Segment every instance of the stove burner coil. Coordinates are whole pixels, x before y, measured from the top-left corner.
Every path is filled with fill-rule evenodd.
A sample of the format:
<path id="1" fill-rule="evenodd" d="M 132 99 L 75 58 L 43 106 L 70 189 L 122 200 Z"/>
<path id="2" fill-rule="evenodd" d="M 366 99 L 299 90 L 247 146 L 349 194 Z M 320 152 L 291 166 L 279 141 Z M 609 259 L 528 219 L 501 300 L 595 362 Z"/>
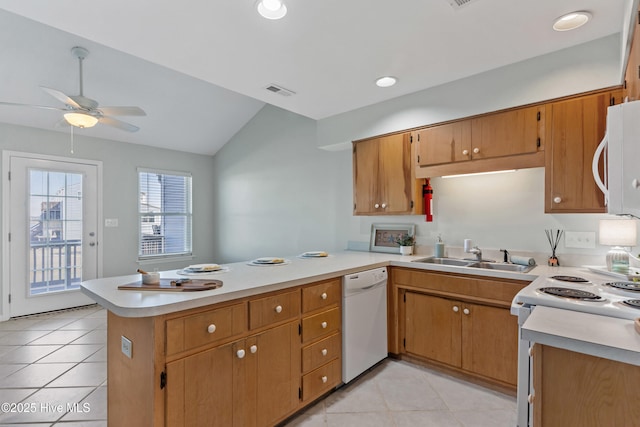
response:
<path id="1" fill-rule="evenodd" d="M 626 305 L 631 307 L 640 309 L 640 300 L 636 299 L 632 299 L 634 300 L 625 300 L 621 302 Z"/>
<path id="2" fill-rule="evenodd" d="M 585 279 L 580 277 L 572 276 L 556 275 L 558 276 L 553 276 L 550 278 L 561 281 L 579 283 L 584 283 L 589 281 Z"/>
<path id="3" fill-rule="evenodd" d="M 605 299 L 590 292 L 580 290 L 576 289 L 559 287 L 545 287 L 543 288 L 539 288 L 538 291 L 552 295 L 567 298 L 580 300 L 587 301 L 601 301 Z"/>
<path id="4" fill-rule="evenodd" d="M 623 290 L 638 292 L 640 292 L 640 283 L 636 282 L 626 281 L 619 281 L 615 282 L 609 282 L 604 285 L 608 286 Z"/>

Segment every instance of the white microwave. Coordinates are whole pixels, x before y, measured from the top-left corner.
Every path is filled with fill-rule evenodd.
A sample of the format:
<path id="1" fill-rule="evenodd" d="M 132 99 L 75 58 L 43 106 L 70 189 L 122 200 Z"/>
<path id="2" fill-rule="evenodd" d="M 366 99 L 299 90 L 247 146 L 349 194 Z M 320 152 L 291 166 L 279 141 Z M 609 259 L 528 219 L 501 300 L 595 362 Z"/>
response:
<path id="1" fill-rule="evenodd" d="M 607 126 L 605 135 L 595 152 L 592 164 L 593 175 L 597 185 L 604 194 L 608 213 L 616 215 L 631 215 L 640 219 L 640 101 L 632 101 L 608 107 L 607 116 Z M 598 167 L 600 159 L 604 154 L 605 162 L 604 177 L 600 176 Z"/>

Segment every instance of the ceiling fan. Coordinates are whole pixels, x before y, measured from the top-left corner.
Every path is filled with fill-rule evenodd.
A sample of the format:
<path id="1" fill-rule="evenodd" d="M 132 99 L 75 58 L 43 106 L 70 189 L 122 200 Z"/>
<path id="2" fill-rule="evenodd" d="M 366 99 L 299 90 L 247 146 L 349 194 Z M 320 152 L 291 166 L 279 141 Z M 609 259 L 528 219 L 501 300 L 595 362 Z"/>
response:
<path id="1" fill-rule="evenodd" d="M 146 114 L 141 108 L 133 106 L 120 106 L 102 107 L 98 108 L 99 103 L 92 99 L 84 96 L 83 91 L 83 60 L 88 56 L 89 52 L 86 48 L 76 46 L 71 49 L 71 53 L 79 60 L 79 95 L 74 95 L 70 96 L 58 90 L 42 86 L 43 90 L 64 104 L 65 108 L 48 106 L 4 102 L 0 102 L 0 105 L 28 107 L 63 111 L 63 120 L 59 123 L 63 125 L 67 124 L 81 128 L 87 128 L 92 127 L 99 123 L 111 126 L 125 131 L 134 132 L 138 131 L 139 127 L 133 125 L 114 118 L 111 116 L 146 116 Z"/>

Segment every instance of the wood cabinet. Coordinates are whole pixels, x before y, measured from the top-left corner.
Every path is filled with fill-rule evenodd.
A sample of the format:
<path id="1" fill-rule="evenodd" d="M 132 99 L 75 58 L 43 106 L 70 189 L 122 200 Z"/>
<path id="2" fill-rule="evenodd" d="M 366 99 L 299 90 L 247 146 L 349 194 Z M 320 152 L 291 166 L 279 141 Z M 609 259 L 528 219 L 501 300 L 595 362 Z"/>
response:
<path id="1" fill-rule="evenodd" d="M 430 177 L 452 174 L 489 171 L 515 168 L 543 166 L 543 161 L 545 105 L 532 106 L 512 109 L 459 120 L 414 131 L 412 137 L 416 144 L 416 177 Z"/>
<path id="2" fill-rule="evenodd" d="M 640 32 L 639 28 L 640 24 L 640 11 L 636 16 L 636 20 L 635 24 L 632 28 L 633 33 L 631 46 L 625 71 L 625 78 L 623 96 L 630 101 L 640 100 Z"/>
<path id="3" fill-rule="evenodd" d="M 474 378 L 478 378 L 513 392 L 517 382 L 517 356 L 518 334 L 517 319 L 510 314 L 510 303 L 517 292 L 529 283 L 504 279 L 489 279 L 480 277 L 395 268 L 392 272 L 393 292 L 396 296 L 390 301 L 394 306 L 392 315 L 397 316 L 398 322 L 391 330 L 398 343 L 392 349 L 398 352 L 400 357 L 404 356 L 458 372 Z"/>
<path id="4" fill-rule="evenodd" d="M 592 173 L 592 160 L 596 148 L 604 136 L 606 129 L 606 119 L 607 107 L 621 101 L 621 90 L 612 90 L 552 103 L 547 106 L 547 143 L 545 165 L 545 213 L 596 213 L 605 212 L 604 197 L 596 185 Z"/>
<path id="5" fill-rule="evenodd" d="M 240 299 L 211 306 L 147 318 L 123 318 L 108 312 L 108 425 L 165 426 L 246 426 L 263 427 L 276 425 L 341 383 L 341 280 L 337 278 L 253 297 Z M 130 339 L 133 349 L 131 359 L 120 351 L 122 337 Z"/>
<path id="6" fill-rule="evenodd" d="M 416 182 L 413 171 L 412 150 L 410 139 L 410 133 L 402 133 L 354 142 L 353 147 L 354 205 L 354 215 L 383 215 L 420 214 L 422 208 L 420 187 Z"/>
<path id="7" fill-rule="evenodd" d="M 533 349 L 533 386 L 535 391 L 531 399 L 533 403 L 533 420 L 535 426 L 561 426 L 578 425 L 584 427 L 635 425 L 640 418 L 640 402 L 637 393 L 637 385 L 640 381 L 640 367 L 616 361 L 544 345 L 536 344 Z"/>

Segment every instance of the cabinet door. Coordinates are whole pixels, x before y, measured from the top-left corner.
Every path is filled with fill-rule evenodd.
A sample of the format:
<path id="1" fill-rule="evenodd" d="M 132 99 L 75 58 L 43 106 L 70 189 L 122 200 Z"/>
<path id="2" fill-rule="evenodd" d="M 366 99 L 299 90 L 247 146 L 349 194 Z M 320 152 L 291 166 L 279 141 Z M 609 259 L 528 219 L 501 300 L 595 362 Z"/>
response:
<path id="1" fill-rule="evenodd" d="M 354 146 L 353 160 L 354 192 L 354 214 L 367 214 L 374 213 L 376 209 L 374 205 L 379 202 L 378 189 L 378 164 L 379 148 L 378 139 L 358 142 Z"/>
<path id="2" fill-rule="evenodd" d="M 471 159 L 471 119 L 433 127 L 414 132 L 413 139 L 417 146 L 417 163 L 419 167 L 423 167 L 462 161 L 467 161 Z"/>
<path id="3" fill-rule="evenodd" d="M 521 108 L 500 113 L 489 114 L 472 120 L 472 144 L 471 155 L 474 160 L 531 153 L 537 152 L 541 136 L 539 132 L 543 114 L 544 106 L 534 106 L 536 107 Z"/>
<path id="4" fill-rule="evenodd" d="M 299 403 L 300 371 L 301 366 L 299 336 L 298 335 L 298 322 L 292 322 L 281 326 L 270 329 L 260 334 L 247 339 L 247 344 L 249 351 L 249 357 L 255 357 L 257 366 L 255 377 L 257 427 L 274 425 L 292 412 Z"/>
<path id="5" fill-rule="evenodd" d="M 605 211 L 604 196 L 595 183 L 592 173 L 592 161 L 595 150 L 605 134 L 607 108 L 610 104 L 613 93 L 607 92 L 550 104 L 550 123 L 546 126 L 549 133 L 546 151 L 545 188 L 545 213 L 588 212 L 596 213 Z"/>
<path id="6" fill-rule="evenodd" d="M 517 318 L 511 315 L 509 309 L 465 303 L 462 306 L 462 368 L 469 371 L 513 385 L 517 385 L 517 359 L 518 331 Z"/>
<path id="7" fill-rule="evenodd" d="M 405 292 L 405 342 L 404 346 L 406 352 L 458 367 L 461 367 L 461 326 L 460 303 L 452 300 L 411 292 Z"/>
<path id="8" fill-rule="evenodd" d="M 640 22 L 636 22 L 636 26 L 633 26 L 633 36 L 632 43 L 625 74 L 625 87 L 623 95 L 628 98 L 629 101 L 640 100 Z"/>
<path id="9" fill-rule="evenodd" d="M 411 171 L 411 150 L 410 133 L 404 133 L 379 138 L 379 200 L 380 206 L 384 214 L 396 214 L 411 213 L 412 209 L 413 195 L 413 183 Z"/>
<path id="10" fill-rule="evenodd" d="M 224 426 L 233 426 L 234 402 L 241 398 L 234 393 L 236 389 L 234 385 L 234 373 L 238 368 L 233 352 L 233 344 L 228 344 L 223 346 L 202 352 L 167 364 L 166 413 L 166 426 L 171 427 Z"/>

